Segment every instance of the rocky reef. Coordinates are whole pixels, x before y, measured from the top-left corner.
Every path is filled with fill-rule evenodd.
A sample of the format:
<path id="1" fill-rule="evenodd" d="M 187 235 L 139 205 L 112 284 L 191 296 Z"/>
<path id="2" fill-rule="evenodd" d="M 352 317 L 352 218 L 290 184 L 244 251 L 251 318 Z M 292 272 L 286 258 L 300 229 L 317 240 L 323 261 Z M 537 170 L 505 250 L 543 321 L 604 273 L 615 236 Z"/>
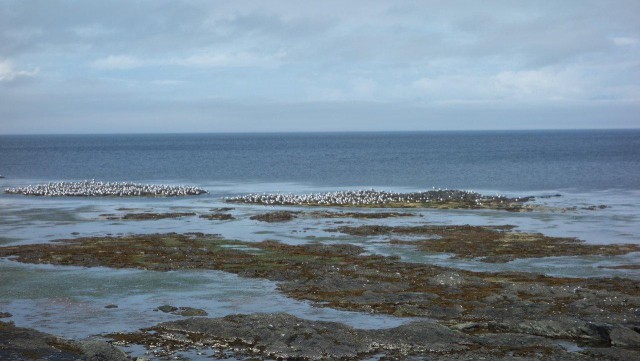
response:
<path id="1" fill-rule="evenodd" d="M 523 204 L 533 199 L 533 197 L 517 198 L 511 198 L 501 195 L 491 196 L 463 190 L 446 190 L 438 189 L 422 192 L 403 193 L 371 190 L 341 191 L 325 193 L 305 194 L 257 193 L 225 198 L 226 202 L 233 203 L 271 205 L 306 206 L 364 207 L 417 208 L 430 208 L 497 209 L 512 211 L 528 210 Z"/>
<path id="2" fill-rule="evenodd" d="M 19 187 L 5 189 L 5 193 L 35 196 L 60 197 L 64 196 L 83 197 L 163 197 L 186 196 L 198 195 L 208 193 L 204 190 L 196 187 L 186 186 L 179 186 L 140 184 L 128 182 L 103 182 L 92 180 L 86 180 L 79 182 L 57 182 Z"/>
<path id="3" fill-rule="evenodd" d="M 165 357 L 177 351 L 196 349 L 200 350 L 211 349 L 215 350 L 211 358 L 299 360 L 438 360 L 442 361 L 465 360 L 486 360 L 490 361 L 507 360 L 581 360 L 585 361 L 606 360 L 630 360 L 640 356 L 640 352 L 629 348 L 616 346 L 600 347 L 576 347 L 582 352 L 570 352 L 559 342 L 551 338 L 516 332 L 502 332 L 498 329 L 471 332 L 460 327 L 449 327 L 428 321 L 418 321 L 394 328 L 374 330 L 358 329 L 336 322 L 310 321 L 287 314 L 265 314 L 233 315 L 220 318 L 194 318 L 163 323 L 139 332 L 108 335 L 119 345 L 143 344 L 153 352 L 154 356 Z M 640 336 L 634 331 L 628 330 L 633 338 Z"/>

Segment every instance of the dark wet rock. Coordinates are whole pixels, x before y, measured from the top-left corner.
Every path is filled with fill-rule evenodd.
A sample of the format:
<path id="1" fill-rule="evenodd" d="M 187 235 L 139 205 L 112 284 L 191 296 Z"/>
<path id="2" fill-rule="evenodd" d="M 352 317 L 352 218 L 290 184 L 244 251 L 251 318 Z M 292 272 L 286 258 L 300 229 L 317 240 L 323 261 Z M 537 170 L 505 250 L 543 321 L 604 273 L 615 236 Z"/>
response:
<path id="1" fill-rule="evenodd" d="M 617 347 L 610 347 L 606 348 L 590 348 L 583 352 L 589 356 L 596 360 L 611 361 L 625 361 L 640 360 L 640 350 L 634 350 Z"/>
<path id="2" fill-rule="evenodd" d="M 120 219 L 129 220 L 152 220 L 172 218 L 178 218 L 191 216 L 195 216 L 196 214 L 192 212 L 177 212 L 173 213 L 132 213 L 126 214 Z"/>
<path id="3" fill-rule="evenodd" d="M 97 340 L 80 341 L 78 344 L 84 355 L 82 359 L 88 361 L 130 361 L 130 359 L 123 351 L 104 341 Z"/>
<path id="4" fill-rule="evenodd" d="M 274 211 L 276 212 L 265 213 L 257 215 L 251 216 L 250 219 L 265 222 L 284 222 L 289 221 L 297 217 L 300 212 L 284 211 Z"/>
<path id="5" fill-rule="evenodd" d="M 118 308 L 118 305 L 112 304 L 108 304 L 110 305 L 106 305 L 105 308 L 109 309 L 113 309 Z"/>
<path id="6" fill-rule="evenodd" d="M 609 333 L 610 343 L 614 346 L 627 347 L 636 349 L 640 350 L 640 334 L 634 330 L 626 327 L 617 326 L 611 329 Z"/>
<path id="7" fill-rule="evenodd" d="M 13 316 L 11 313 L 5 312 L 0 312 L 0 318 L 9 318 Z"/>
<path id="8" fill-rule="evenodd" d="M 599 266 L 599 268 L 614 269 L 626 269 L 633 270 L 640 269 L 640 264 L 624 264 L 626 265 L 607 266 Z"/>
<path id="9" fill-rule="evenodd" d="M 211 214 L 201 215 L 199 217 L 204 219 L 213 220 L 232 220 L 236 218 L 231 215 L 232 214 L 226 213 L 215 213 Z"/>
<path id="10" fill-rule="evenodd" d="M 510 332 L 541 336 L 551 338 L 584 340 L 595 344 L 606 345 L 610 345 L 609 332 L 609 327 L 605 324 L 600 324 L 574 319 L 562 317 L 551 320 L 504 320 L 497 322 L 488 322 L 488 329 L 493 332 Z"/>
<path id="11" fill-rule="evenodd" d="M 308 212 L 304 215 L 316 218 L 344 218 L 367 219 L 379 219 L 390 218 L 409 217 L 416 216 L 412 213 L 390 212 L 341 212 L 319 211 L 313 212 Z"/>
<path id="12" fill-rule="evenodd" d="M 583 210 L 587 210 L 594 211 L 600 209 L 604 209 L 608 208 L 608 206 L 603 204 L 599 205 L 591 205 L 583 207 L 580 208 Z"/>
<path id="13" fill-rule="evenodd" d="M 178 310 L 178 307 L 176 307 L 169 305 L 162 305 L 164 306 L 159 306 L 157 309 L 160 311 L 167 313 L 169 313 L 174 312 Z"/>
<path id="14" fill-rule="evenodd" d="M 230 207 L 217 207 L 219 208 L 214 208 L 210 209 L 211 212 L 215 212 L 217 213 L 224 212 L 228 212 L 232 210 L 234 210 L 234 208 Z"/>
<path id="15" fill-rule="evenodd" d="M 163 312 L 181 316 L 189 317 L 204 316 L 208 316 L 207 312 L 201 309 L 194 308 L 190 307 L 177 307 L 168 305 L 164 305 L 157 308 L 158 310 Z"/>
<path id="16" fill-rule="evenodd" d="M 187 319 L 164 323 L 138 332 L 107 335 L 120 345 L 138 344 L 153 348 L 154 352 L 169 356 L 178 351 L 193 349 L 210 348 L 227 351 L 227 357 L 291 360 L 323 360 L 330 359 L 353 360 L 375 359 L 388 360 L 486 360 L 490 361 L 505 360 L 568 360 L 583 361 L 608 360 L 610 356 L 635 355 L 634 351 L 619 349 L 602 353 L 598 348 L 592 354 L 569 352 L 552 339 L 519 333 L 490 333 L 466 334 L 432 322 L 420 321 L 389 329 L 366 330 L 353 328 L 342 323 L 304 320 L 288 314 L 264 314 L 232 315 L 220 318 Z"/>
<path id="17" fill-rule="evenodd" d="M 177 315 L 188 317 L 207 316 L 207 312 L 201 309 L 194 308 L 190 307 L 179 307 L 177 311 L 171 313 L 173 313 Z"/>
<path id="18" fill-rule="evenodd" d="M 145 344 L 163 344 L 170 349 L 185 349 L 192 348 L 196 342 L 214 347 L 228 348 L 233 347 L 243 355 L 284 359 L 305 359 L 310 360 L 355 358 L 376 352 L 404 354 L 448 352 L 466 350 L 470 341 L 468 336 L 434 323 L 420 322 L 385 330 L 360 330 L 340 323 L 304 320 L 287 314 L 252 314 L 250 315 L 234 315 L 212 319 L 189 319 L 159 324 L 142 334 L 113 334 L 109 336 L 121 342 L 139 342 Z"/>
<path id="19" fill-rule="evenodd" d="M 17 327 L 12 323 L 8 323 L 0 322 L 0 360 L 7 361 L 40 360 L 63 361 L 75 361 L 79 360 L 96 361 L 124 361 L 129 359 L 124 353 L 113 346 L 103 341 L 76 342 L 59 338 L 52 335 L 37 331 L 32 329 Z"/>
<path id="20" fill-rule="evenodd" d="M 141 212 L 143 213 L 130 213 L 122 215 L 110 214 L 100 214 L 100 217 L 104 218 L 108 220 L 153 220 L 174 218 L 178 218 L 191 216 L 195 216 L 195 213 L 191 212 L 165 213 Z"/>
<path id="21" fill-rule="evenodd" d="M 420 250 L 431 253 L 441 253 L 452 254 L 458 258 L 475 258 L 485 262 L 498 263 L 503 263 L 519 258 L 536 258 L 556 256 L 615 255 L 620 255 L 640 251 L 640 245 L 634 244 L 619 244 L 599 245 L 587 244 L 583 241 L 575 238 L 559 237 L 551 237 L 538 233 L 524 233 L 512 231 L 515 227 L 510 225 L 494 226 L 442 225 L 436 225 L 405 227 L 397 227 L 369 225 L 355 227 L 345 226 L 327 230 L 358 236 L 390 236 L 390 244 L 416 245 Z M 392 239 L 398 235 L 407 235 L 416 236 L 416 240 L 404 240 Z"/>

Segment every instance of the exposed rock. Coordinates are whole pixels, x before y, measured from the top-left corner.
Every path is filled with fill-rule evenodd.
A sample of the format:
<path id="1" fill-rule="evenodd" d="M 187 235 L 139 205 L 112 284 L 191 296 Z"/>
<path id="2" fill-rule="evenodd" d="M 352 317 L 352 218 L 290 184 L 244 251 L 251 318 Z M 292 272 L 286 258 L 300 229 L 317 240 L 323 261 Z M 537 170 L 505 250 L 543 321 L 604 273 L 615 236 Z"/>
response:
<path id="1" fill-rule="evenodd" d="M 179 212 L 175 213 L 133 213 L 125 214 L 121 219 L 128 220 L 152 220 L 172 218 L 178 218 L 182 217 L 195 216 L 196 214 L 192 212 Z"/>
<path id="2" fill-rule="evenodd" d="M 587 355 L 593 357 L 593 359 L 600 361 L 600 360 L 613 361 L 623 361 L 640 360 L 640 351 L 636 350 L 626 349 L 618 347 L 609 347 L 605 348 L 591 348 L 583 352 Z"/>
<path id="3" fill-rule="evenodd" d="M 75 361 L 79 360 L 96 361 L 124 361 L 129 359 L 124 353 L 114 347 L 103 341 L 91 341 L 84 343 L 79 343 L 63 339 L 41 332 L 32 329 L 17 327 L 11 323 L 0 322 L 0 360 L 7 361 L 39 360 L 64 361 Z"/>
<path id="4" fill-rule="evenodd" d="M 174 312 L 178 310 L 178 308 L 173 306 L 167 305 L 162 305 L 164 306 L 159 306 L 157 309 L 160 311 L 167 313 L 169 313 Z"/>
<path id="5" fill-rule="evenodd" d="M 123 351 L 106 342 L 98 340 L 79 341 L 79 347 L 84 354 L 83 356 L 83 360 L 90 361 L 130 361 L 130 359 Z"/>
<path id="6" fill-rule="evenodd" d="M 391 212 L 341 212 L 319 211 L 310 212 L 304 213 L 307 217 L 308 216 L 315 218 L 344 218 L 367 219 L 377 219 L 390 218 L 407 217 L 411 217 L 415 215 L 411 213 Z"/>
<path id="7" fill-rule="evenodd" d="M 189 317 L 202 316 L 208 316 L 207 312 L 201 309 L 194 308 L 190 307 L 177 307 L 168 305 L 164 305 L 157 308 L 160 311 L 177 315 Z"/>
<path id="8" fill-rule="evenodd" d="M 289 221 L 297 217 L 299 212 L 285 211 L 277 211 L 273 212 L 256 215 L 250 217 L 251 220 L 256 220 L 264 222 L 284 222 Z"/>
<path id="9" fill-rule="evenodd" d="M 604 324 L 600 324 L 562 317 L 557 317 L 557 319 L 549 320 L 504 320 L 497 322 L 493 321 L 488 323 L 489 330 L 495 332 L 511 332 L 541 336 L 551 338 L 584 340 L 595 344 L 606 345 L 610 343 L 608 326 Z"/>
<path id="10" fill-rule="evenodd" d="M 215 220 L 232 220 L 236 218 L 231 215 L 232 214 L 226 213 L 211 213 L 213 214 L 200 215 L 199 217 L 204 219 Z"/>
<path id="11" fill-rule="evenodd" d="M 190 307 L 179 307 L 177 311 L 173 312 L 174 314 L 187 317 L 206 316 L 208 315 L 207 312 L 201 309 L 194 308 Z"/>
<path id="12" fill-rule="evenodd" d="M 210 209 L 211 212 L 215 212 L 217 213 L 224 212 L 228 212 L 234 209 L 235 208 L 229 207 L 217 207 L 219 208 L 214 208 Z"/>
<path id="13" fill-rule="evenodd" d="M 618 326 L 612 328 L 609 334 L 611 345 L 616 346 L 634 348 L 640 350 L 640 333 L 637 332 L 629 328 Z"/>
<path id="14" fill-rule="evenodd" d="M 340 323 L 304 320 L 287 314 L 268 314 L 234 315 L 212 319 L 188 319 L 159 324 L 143 333 L 125 334 L 113 334 L 109 336 L 123 343 L 134 341 L 145 344 L 161 345 L 171 350 L 192 348 L 197 343 L 213 347 L 228 348 L 232 346 L 243 355 L 285 359 L 306 359 L 310 360 L 355 358 L 375 352 L 385 352 L 394 354 L 435 353 L 465 350 L 470 342 L 468 336 L 434 323 L 420 322 L 385 330 L 360 330 Z"/>

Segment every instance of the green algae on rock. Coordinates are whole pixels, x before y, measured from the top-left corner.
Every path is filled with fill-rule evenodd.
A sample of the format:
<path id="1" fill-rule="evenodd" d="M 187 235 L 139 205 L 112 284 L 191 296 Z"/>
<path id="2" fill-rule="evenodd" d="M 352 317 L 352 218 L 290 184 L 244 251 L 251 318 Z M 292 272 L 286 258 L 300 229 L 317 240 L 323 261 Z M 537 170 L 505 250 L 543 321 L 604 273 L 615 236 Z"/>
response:
<path id="1" fill-rule="evenodd" d="M 537 258 L 557 256 L 621 255 L 640 251 L 640 246 L 635 244 L 617 244 L 601 245 L 587 244 L 583 241 L 575 238 L 545 236 L 539 233 L 524 233 L 512 231 L 515 227 L 510 225 L 494 226 L 446 225 L 434 225 L 403 227 L 397 227 L 369 225 L 353 227 L 345 226 L 329 230 L 356 236 L 389 236 L 391 244 L 402 244 L 415 245 L 420 250 L 427 252 L 452 254 L 458 258 L 476 258 L 482 261 L 498 263 L 510 261 L 517 258 Z M 394 239 L 397 235 L 410 235 L 418 237 L 424 236 L 425 239 L 406 240 Z"/>

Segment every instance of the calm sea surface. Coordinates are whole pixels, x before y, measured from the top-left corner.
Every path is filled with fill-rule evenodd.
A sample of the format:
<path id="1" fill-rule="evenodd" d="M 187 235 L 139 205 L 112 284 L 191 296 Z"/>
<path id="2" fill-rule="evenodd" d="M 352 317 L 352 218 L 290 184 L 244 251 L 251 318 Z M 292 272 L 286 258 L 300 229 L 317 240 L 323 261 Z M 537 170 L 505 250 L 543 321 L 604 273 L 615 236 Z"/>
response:
<path id="1" fill-rule="evenodd" d="M 575 190 L 640 189 L 640 130 L 590 131 L 447 132 L 387 133 L 260 134 L 146 135 L 0 136 L 0 173 L 10 179 L 55 181 L 89 179 L 119 181 L 218 182 L 283 182 L 321 186 L 367 186 L 429 188 L 434 187 L 515 191 L 571 189 Z"/>

